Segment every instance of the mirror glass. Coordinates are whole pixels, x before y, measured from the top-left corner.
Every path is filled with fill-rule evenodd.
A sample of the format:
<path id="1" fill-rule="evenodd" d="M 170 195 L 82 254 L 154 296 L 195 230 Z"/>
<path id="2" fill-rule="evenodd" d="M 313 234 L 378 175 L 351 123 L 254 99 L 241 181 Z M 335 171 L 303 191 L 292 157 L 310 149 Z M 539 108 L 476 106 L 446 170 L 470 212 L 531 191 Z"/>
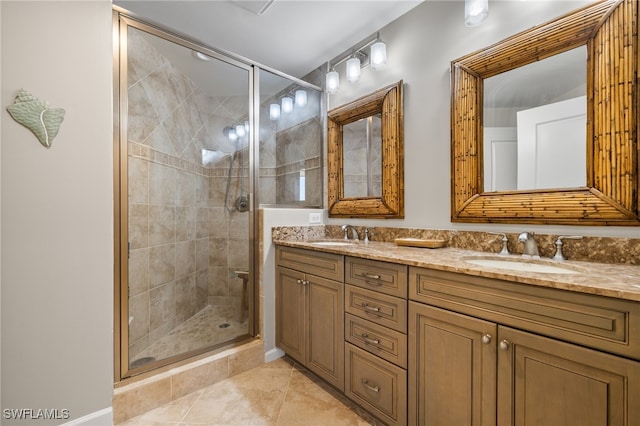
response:
<path id="1" fill-rule="evenodd" d="M 381 114 L 377 114 L 343 125 L 343 144 L 344 198 L 361 197 L 380 197 L 382 193 L 381 183 L 382 177 L 381 152 L 382 148 L 381 125 Z"/>
<path id="2" fill-rule="evenodd" d="M 498 191 L 582 187 L 586 186 L 586 68 L 587 52 L 585 45 L 497 75 L 484 80 L 483 131 L 484 192 Z"/>

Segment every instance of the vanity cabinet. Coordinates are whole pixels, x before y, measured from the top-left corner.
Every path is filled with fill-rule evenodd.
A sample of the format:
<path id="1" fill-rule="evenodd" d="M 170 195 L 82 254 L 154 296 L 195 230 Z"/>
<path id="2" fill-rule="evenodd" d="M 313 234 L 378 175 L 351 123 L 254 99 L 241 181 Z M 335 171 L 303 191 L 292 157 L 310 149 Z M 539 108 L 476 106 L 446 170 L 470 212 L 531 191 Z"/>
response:
<path id="1" fill-rule="evenodd" d="M 344 263 L 341 255 L 290 248 L 277 247 L 276 252 L 276 344 L 291 357 L 340 390 L 344 390 L 344 286 L 342 282 L 344 274 Z"/>
<path id="2" fill-rule="evenodd" d="M 408 266 L 347 256 L 345 265 L 345 394 L 354 401 L 387 424 L 392 425 L 406 425 L 407 371 L 407 280 Z"/>
<path id="3" fill-rule="evenodd" d="M 627 301 L 421 268 L 411 268 L 409 276 L 409 425 L 465 424 L 478 425 L 636 425 L 640 422 L 640 354 L 638 350 L 640 309 L 637 303 Z"/>

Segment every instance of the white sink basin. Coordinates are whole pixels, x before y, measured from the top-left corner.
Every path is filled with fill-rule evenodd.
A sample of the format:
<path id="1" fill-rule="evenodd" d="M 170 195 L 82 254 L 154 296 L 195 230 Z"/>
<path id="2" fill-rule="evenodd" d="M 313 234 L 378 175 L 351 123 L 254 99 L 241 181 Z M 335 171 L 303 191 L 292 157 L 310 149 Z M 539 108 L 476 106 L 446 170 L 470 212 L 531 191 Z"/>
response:
<path id="1" fill-rule="evenodd" d="M 317 241 L 315 242 L 311 242 L 312 245 L 321 246 L 351 246 L 355 243 L 336 241 Z"/>
<path id="2" fill-rule="evenodd" d="M 579 274 L 580 272 L 573 269 L 567 268 L 560 265 L 553 265 L 547 262 L 534 259 L 514 259 L 482 258 L 465 258 L 465 262 L 481 266 L 504 269 L 513 271 L 537 273 L 566 274 Z"/>

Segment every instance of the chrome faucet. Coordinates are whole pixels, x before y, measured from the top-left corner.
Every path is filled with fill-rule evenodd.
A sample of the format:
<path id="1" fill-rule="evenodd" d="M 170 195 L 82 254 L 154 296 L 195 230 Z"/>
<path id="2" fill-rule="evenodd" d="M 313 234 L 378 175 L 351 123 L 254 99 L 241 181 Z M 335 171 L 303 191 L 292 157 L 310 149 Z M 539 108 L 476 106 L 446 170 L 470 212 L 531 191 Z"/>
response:
<path id="1" fill-rule="evenodd" d="M 353 230 L 352 231 L 352 235 L 354 240 L 359 240 L 359 236 L 357 231 L 355 227 L 351 225 L 347 224 L 343 225 L 342 225 L 341 229 L 343 230 L 344 234 L 344 239 L 347 240 L 349 239 L 348 234 L 349 229 Z"/>
<path id="2" fill-rule="evenodd" d="M 539 255 L 538 244 L 534 237 L 534 233 L 524 232 L 519 235 L 518 240 L 524 244 L 524 250 L 522 256 L 538 258 L 540 257 Z"/>

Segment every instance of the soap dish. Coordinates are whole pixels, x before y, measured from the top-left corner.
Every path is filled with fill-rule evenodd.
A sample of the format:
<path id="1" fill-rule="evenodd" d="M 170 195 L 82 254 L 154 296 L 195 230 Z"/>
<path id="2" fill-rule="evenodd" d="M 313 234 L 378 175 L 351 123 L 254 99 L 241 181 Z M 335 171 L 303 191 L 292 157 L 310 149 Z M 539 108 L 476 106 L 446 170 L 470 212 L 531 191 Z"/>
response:
<path id="1" fill-rule="evenodd" d="M 400 246 L 406 246 L 426 248 L 440 248 L 446 246 L 446 240 L 438 239 L 428 239 L 406 238 L 398 238 L 393 241 Z"/>

